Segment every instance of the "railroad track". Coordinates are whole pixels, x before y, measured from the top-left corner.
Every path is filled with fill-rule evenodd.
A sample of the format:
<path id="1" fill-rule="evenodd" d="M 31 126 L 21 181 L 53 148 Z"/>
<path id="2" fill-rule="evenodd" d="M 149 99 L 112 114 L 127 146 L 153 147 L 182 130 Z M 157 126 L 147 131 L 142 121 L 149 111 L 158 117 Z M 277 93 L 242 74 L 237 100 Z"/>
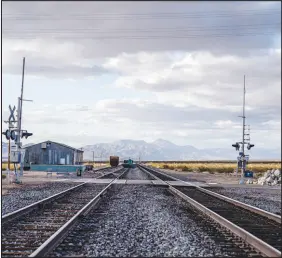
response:
<path id="1" fill-rule="evenodd" d="M 99 179 L 107 176 L 114 179 L 107 185 L 98 184 L 98 185 L 84 183 L 58 194 L 2 217 L 2 257 L 41 257 L 52 253 L 54 249 L 67 251 L 66 256 L 82 253 L 81 243 L 87 241 L 88 234 L 95 232 L 96 224 L 105 217 L 109 216 L 108 221 L 116 223 L 116 219 L 126 210 L 125 219 L 120 225 L 125 225 L 134 209 L 138 210 L 134 216 L 139 222 L 138 215 L 143 206 L 138 206 L 138 200 L 133 198 L 145 196 L 150 207 L 152 205 L 149 198 L 154 198 L 154 191 L 162 195 L 157 198 L 156 205 L 162 206 L 165 201 L 164 196 L 171 199 L 170 209 L 175 209 L 175 204 L 171 196 L 175 195 L 190 205 L 188 213 L 182 211 L 181 220 L 190 216 L 193 221 L 227 253 L 246 257 L 255 256 L 281 256 L 281 248 L 278 244 L 281 240 L 281 233 L 272 230 L 272 226 L 267 228 L 271 234 L 271 238 L 266 234 L 261 234 L 257 227 L 263 225 L 262 231 L 267 229 L 263 227 L 268 223 L 280 229 L 281 217 L 242 203 L 202 188 L 191 185 L 187 187 L 173 186 L 171 184 L 180 180 L 164 174 L 157 170 L 139 165 L 137 169 L 121 169 L 117 171 L 111 171 Z M 123 186 L 116 183 L 118 179 L 144 179 L 164 181 L 165 186 L 137 186 L 131 185 Z M 106 198 L 100 198 L 112 192 L 108 190 L 113 190 L 115 203 L 110 210 Z M 127 239 L 127 231 L 134 227 L 134 223 L 121 231 Z M 260 221 L 254 226 L 253 220 L 259 217 Z M 184 208 L 180 208 L 171 214 L 178 214 Z M 117 196 L 119 191 L 123 192 L 122 196 Z M 101 202 L 97 210 L 93 208 Z M 110 244 L 109 239 L 104 244 Z M 138 226 L 135 230 L 142 230 Z M 145 189 L 140 192 L 140 188 Z M 165 208 L 160 208 L 160 212 Z"/>
<path id="2" fill-rule="evenodd" d="M 104 175 L 97 176 L 97 171 L 98 173 L 102 172 L 106 174 L 108 174 L 112 173 L 116 170 L 118 170 L 122 167 L 120 166 L 116 167 L 106 167 L 98 169 L 97 169 L 94 171 L 87 171 L 83 173 L 83 178 L 100 178 L 104 176 Z"/>
<path id="3" fill-rule="evenodd" d="M 279 216 L 257 208 L 218 194 L 203 188 L 187 183 L 187 186 L 172 186 L 171 184 L 167 183 L 171 192 L 192 204 L 194 207 L 203 212 L 211 218 L 221 224 L 225 229 L 242 238 L 265 256 L 276 257 L 281 257 L 281 216 Z M 171 181 L 178 181 L 174 177 L 166 175 L 157 170 L 143 166 L 139 166 L 139 167 L 162 180 Z"/>
<path id="4" fill-rule="evenodd" d="M 120 179 L 135 180 L 156 180 L 156 178 L 147 173 L 142 172 L 139 168 L 130 168 L 129 170 L 120 177 Z"/>
<path id="5" fill-rule="evenodd" d="M 124 185 L 119 184 L 110 195 L 103 198 L 97 209 L 92 209 L 62 242 L 50 255 L 51 257 L 64 256 L 82 256 L 86 257 L 101 256 L 162 256 L 179 256 L 181 251 L 183 256 L 193 256 L 193 246 L 196 242 L 199 249 L 208 252 L 214 248 L 214 253 L 209 253 L 209 255 L 217 256 L 222 253 L 227 256 L 252 257 L 261 257 L 259 253 L 242 239 L 233 235 L 230 231 L 224 228 L 218 223 L 204 215 L 200 214 L 197 210 L 190 206 L 179 197 L 175 198 L 173 194 L 169 192 L 167 186 L 137 185 L 132 184 Z M 141 180 L 141 171 L 137 172 L 137 169 L 132 169 L 122 175 L 125 178 Z M 166 232 L 167 229 L 173 233 L 176 229 L 178 234 L 167 240 L 168 234 L 162 240 L 162 231 Z M 203 247 L 198 234 L 194 231 L 204 233 L 204 239 L 201 241 L 206 241 L 207 248 Z M 177 239 L 177 246 L 174 246 L 173 239 Z M 150 174 L 144 171 L 143 177 Z M 162 242 L 168 242 L 164 248 Z M 192 254 L 189 250 L 192 243 Z M 133 174 L 129 175 L 130 172 L 136 172 Z M 154 179 L 158 179 L 151 175 Z M 160 232 L 159 227 L 162 228 Z"/>
<path id="6" fill-rule="evenodd" d="M 98 203 L 101 197 L 112 185 L 116 179 L 114 179 L 107 185 L 98 185 L 83 183 L 60 193 L 8 214 L 2 217 L 2 242 L 1 257 L 40 257 L 48 254 L 68 232 L 79 219 L 88 212 L 91 207 Z M 123 168 L 120 171 L 120 177 L 127 170 Z"/>

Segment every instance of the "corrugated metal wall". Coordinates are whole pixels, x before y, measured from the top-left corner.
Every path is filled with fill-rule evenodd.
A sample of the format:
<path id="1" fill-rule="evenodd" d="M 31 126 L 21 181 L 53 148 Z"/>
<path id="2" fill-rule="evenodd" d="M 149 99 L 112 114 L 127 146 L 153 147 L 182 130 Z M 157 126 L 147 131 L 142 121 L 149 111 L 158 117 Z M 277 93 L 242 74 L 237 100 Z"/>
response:
<path id="1" fill-rule="evenodd" d="M 45 164 L 56 165 L 60 164 L 60 159 L 63 158 L 65 159 L 65 164 L 68 165 L 73 165 L 74 163 L 74 152 L 76 151 L 71 149 L 55 143 L 51 142 L 51 144 L 44 149 L 41 148 L 41 143 L 28 147 L 27 148 L 29 152 L 29 162 L 31 162 L 34 164 Z M 77 157 L 78 155 L 79 157 L 79 151 L 78 153 Z"/>

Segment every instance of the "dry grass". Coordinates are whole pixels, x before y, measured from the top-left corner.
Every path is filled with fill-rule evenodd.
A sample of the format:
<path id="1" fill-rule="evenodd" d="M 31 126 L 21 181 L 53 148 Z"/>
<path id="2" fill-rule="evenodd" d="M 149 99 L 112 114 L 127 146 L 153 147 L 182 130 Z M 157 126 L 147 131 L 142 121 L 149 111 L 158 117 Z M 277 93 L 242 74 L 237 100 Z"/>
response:
<path id="1" fill-rule="evenodd" d="M 110 165 L 110 163 L 109 162 L 99 163 L 88 162 L 84 162 L 83 165 L 93 165 L 96 167 L 94 168 L 99 167 Z"/>
<path id="2" fill-rule="evenodd" d="M 149 163 L 147 164 L 157 168 L 175 170 L 179 170 L 187 172 L 194 172 L 192 171 L 200 172 L 209 171 L 207 172 L 214 173 L 216 172 L 221 173 L 233 173 L 237 166 L 236 163 L 232 164 L 228 163 L 178 163 L 167 163 L 163 162 L 165 163 Z M 281 163 L 250 163 L 246 168 L 256 173 L 262 174 L 263 173 L 270 169 L 281 169 Z"/>
<path id="3" fill-rule="evenodd" d="M 8 163 L 2 163 L 2 171 L 4 171 L 8 169 Z M 10 170 L 14 170 L 14 164 L 11 163 L 10 166 Z M 17 166 L 18 170 L 20 167 L 19 163 Z"/>

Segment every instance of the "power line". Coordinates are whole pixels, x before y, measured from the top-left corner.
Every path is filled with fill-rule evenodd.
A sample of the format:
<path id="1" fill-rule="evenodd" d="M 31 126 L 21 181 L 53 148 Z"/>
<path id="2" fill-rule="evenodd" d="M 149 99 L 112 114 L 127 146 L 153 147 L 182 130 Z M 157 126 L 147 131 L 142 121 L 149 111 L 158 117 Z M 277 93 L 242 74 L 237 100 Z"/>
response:
<path id="1" fill-rule="evenodd" d="M 66 39 L 94 39 L 92 40 L 99 39 L 115 39 L 115 40 L 119 39 L 123 40 L 124 39 L 128 39 L 132 40 L 134 39 L 138 40 L 143 39 L 147 39 L 151 40 L 154 39 L 188 39 L 211 38 L 216 38 L 235 37 L 252 36 L 269 35 L 273 35 L 273 32 L 264 32 L 248 33 L 244 33 L 240 32 L 242 33 L 232 33 L 218 34 L 214 34 L 182 35 L 157 35 L 147 36 L 137 35 L 133 36 L 123 35 L 118 35 L 114 36 L 110 35 L 109 36 L 85 35 L 74 34 L 70 35 L 61 35 L 61 33 L 53 34 L 52 36 L 53 38 Z M 49 37 L 51 36 L 51 33 L 34 33 L 34 35 L 33 35 L 26 32 L 23 34 L 6 34 L 4 33 L 2 34 L 4 38 L 6 37 L 12 39 L 33 39 L 39 36 L 43 36 L 45 35 Z"/>
<path id="2" fill-rule="evenodd" d="M 281 10 L 277 9 L 271 9 L 257 10 L 253 9 L 251 10 L 241 10 L 240 13 L 229 13 L 225 11 L 209 12 L 174 12 L 164 13 L 160 12 L 148 13 L 103 13 L 88 14 L 68 13 L 61 13 L 57 15 L 52 14 L 40 13 L 36 14 L 32 13 L 17 13 L 19 14 L 11 13 L 7 13 L 2 15 L 3 19 L 17 20 L 18 19 L 25 18 L 25 20 L 31 20 L 38 19 L 42 20 L 46 19 L 57 19 L 61 20 L 66 18 L 69 19 L 74 19 L 74 18 L 83 20 L 86 19 L 97 20 L 102 19 L 106 19 L 110 20 L 115 19 L 143 19 L 158 18 L 162 19 L 177 18 L 200 18 L 223 17 L 228 17 L 228 18 L 244 16 L 253 16 L 281 14 Z M 69 16 L 67 17 L 63 15 Z"/>
<path id="3" fill-rule="evenodd" d="M 131 32 L 168 32 L 173 31 L 171 32 L 179 31 L 183 32 L 188 31 L 209 31 L 212 29 L 213 31 L 236 30 L 240 28 L 247 29 L 262 29 L 266 29 L 277 28 L 277 26 L 281 26 L 281 23 L 274 23 L 270 24 L 240 24 L 232 26 L 228 26 L 224 25 L 220 26 L 208 26 L 202 27 L 204 26 L 192 27 L 181 27 L 159 28 L 148 28 L 144 29 L 140 28 L 132 29 L 125 29 L 119 28 L 105 31 L 104 29 L 98 28 L 51 28 L 46 28 L 46 27 L 38 29 L 32 29 L 28 28 L 27 30 L 20 30 L 16 33 L 37 32 L 45 33 L 54 32 L 89 32 L 112 33 L 122 32 L 126 33 Z M 7 29 L 5 33 L 11 31 Z"/>

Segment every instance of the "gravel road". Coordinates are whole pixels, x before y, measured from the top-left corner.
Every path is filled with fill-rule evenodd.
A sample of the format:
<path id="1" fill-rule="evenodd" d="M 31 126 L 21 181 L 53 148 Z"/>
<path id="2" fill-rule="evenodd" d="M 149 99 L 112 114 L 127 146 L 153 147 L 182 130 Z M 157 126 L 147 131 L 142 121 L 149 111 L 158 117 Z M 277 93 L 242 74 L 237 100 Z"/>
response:
<path id="1" fill-rule="evenodd" d="M 68 189 L 80 183 L 71 183 L 53 182 L 33 185 L 25 185 L 21 188 L 17 189 L 10 189 L 7 194 L 2 196 L 2 216 L 6 214 L 14 211 L 24 207 L 35 202 L 43 199 Z"/>
<path id="2" fill-rule="evenodd" d="M 210 187 L 206 189 L 208 189 L 215 192 L 234 199 L 242 202 L 259 208 L 276 214 L 281 215 L 281 189 L 277 190 L 264 188 L 246 188 L 232 187 L 228 188 L 214 187 Z"/>
<path id="3" fill-rule="evenodd" d="M 170 194 L 165 188 L 161 187 L 134 185 L 116 185 L 114 190 L 110 196 L 106 196 L 97 209 L 90 212 L 74 229 L 69 235 L 55 250 L 50 256 L 76 256 L 99 257 L 103 256 L 118 257 L 134 257 L 139 256 L 146 257 L 183 256 L 187 257 L 204 256 L 226 256 L 243 255 L 235 252 L 239 250 L 230 244 L 226 247 L 226 240 L 218 230 L 202 218 L 199 214 L 194 212 L 188 204 L 180 199 Z"/>

